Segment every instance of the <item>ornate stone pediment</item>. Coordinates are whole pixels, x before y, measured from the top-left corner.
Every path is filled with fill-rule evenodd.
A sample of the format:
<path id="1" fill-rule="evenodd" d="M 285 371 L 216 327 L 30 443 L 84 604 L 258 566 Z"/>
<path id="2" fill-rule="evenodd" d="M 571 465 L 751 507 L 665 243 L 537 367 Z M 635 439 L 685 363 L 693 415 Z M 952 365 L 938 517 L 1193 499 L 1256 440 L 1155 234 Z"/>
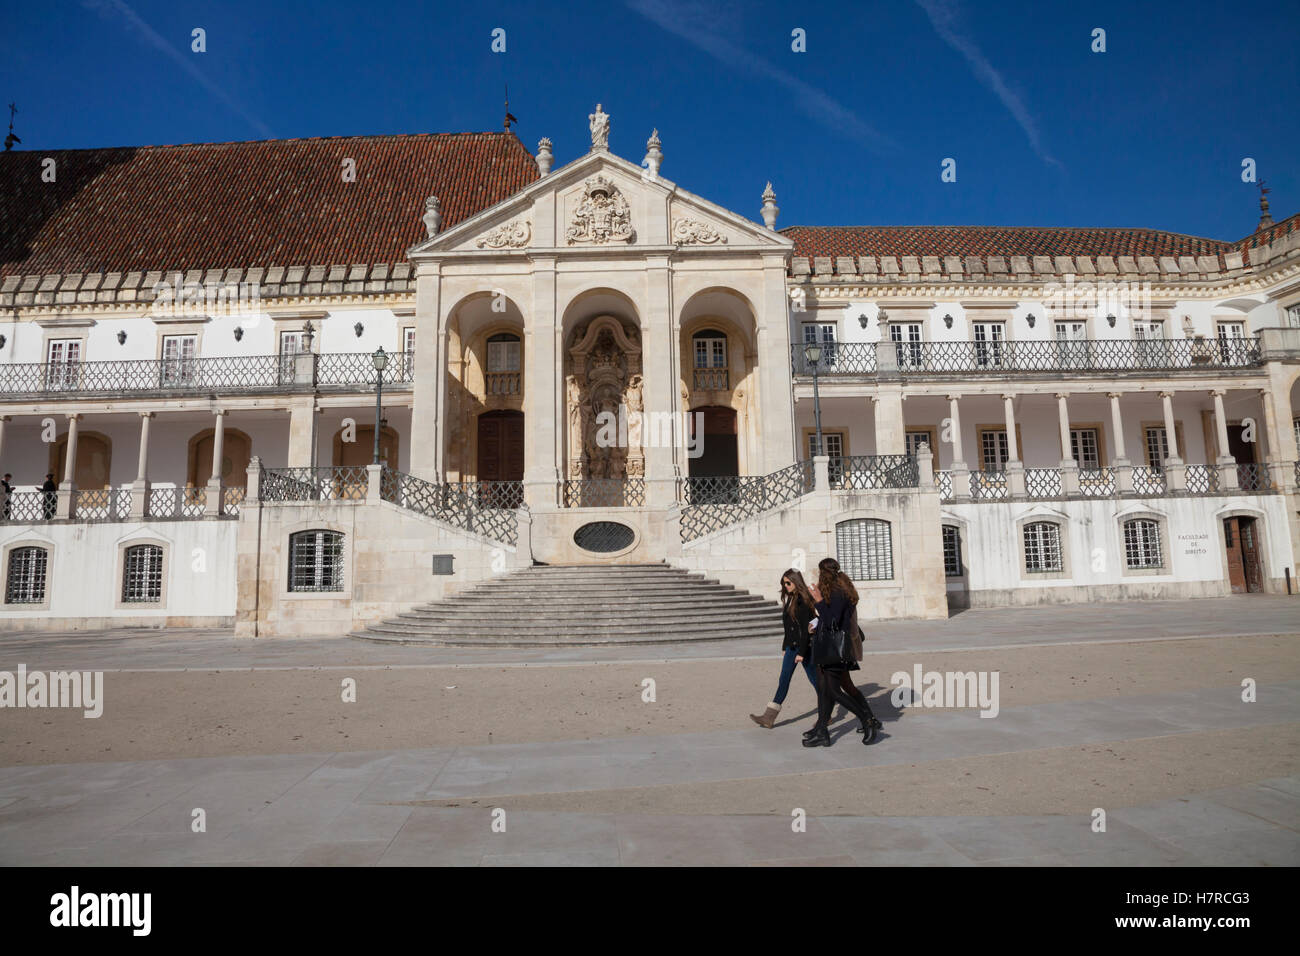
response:
<path id="1" fill-rule="evenodd" d="M 531 238 L 531 224 L 528 220 L 519 219 L 504 224 L 490 231 L 479 238 L 476 243 L 478 248 L 500 249 L 505 248 L 521 248 L 527 246 Z"/>
<path id="2" fill-rule="evenodd" d="M 566 239 L 569 244 L 588 242 L 599 244 L 610 242 L 632 242 L 636 238 L 630 220 L 630 208 L 628 202 L 614 183 L 602 175 L 597 175 L 583 184 L 583 197 L 574 212 L 566 232 Z"/>
<path id="3" fill-rule="evenodd" d="M 688 218 L 675 220 L 672 229 L 672 239 L 675 244 L 725 244 L 728 240 L 713 225 L 707 222 Z"/>

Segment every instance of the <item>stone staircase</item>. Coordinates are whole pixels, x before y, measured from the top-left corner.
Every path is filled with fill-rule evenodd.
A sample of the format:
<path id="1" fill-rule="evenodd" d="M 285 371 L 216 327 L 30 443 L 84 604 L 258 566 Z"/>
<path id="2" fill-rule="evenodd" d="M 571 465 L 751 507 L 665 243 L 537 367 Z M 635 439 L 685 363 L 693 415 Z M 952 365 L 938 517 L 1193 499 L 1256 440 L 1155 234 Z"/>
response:
<path id="1" fill-rule="evenodd" d="M 349 636 L 369 641 L 462 646 L 506 646 L 674 643 L 688 641 L 782 636 L 779 604 L 691 572 L 661 565 L 537 566 L 490 580 L 441 601 L 421 605 Z"/>

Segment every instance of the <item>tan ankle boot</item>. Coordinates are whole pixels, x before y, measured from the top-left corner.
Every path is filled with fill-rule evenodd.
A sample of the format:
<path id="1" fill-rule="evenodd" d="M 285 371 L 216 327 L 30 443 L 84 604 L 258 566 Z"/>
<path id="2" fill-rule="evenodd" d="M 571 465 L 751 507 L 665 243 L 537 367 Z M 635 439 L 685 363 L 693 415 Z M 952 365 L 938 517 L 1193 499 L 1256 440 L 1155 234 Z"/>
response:
<path id="1" fill-rule="evenodd" d="M 780 706 L 774 703 L 769 703 L 766 708 L 765 712 L 762 716 L 750 715 L 751 719 L 758 725 L 771 730 L 780 711 Z"/>

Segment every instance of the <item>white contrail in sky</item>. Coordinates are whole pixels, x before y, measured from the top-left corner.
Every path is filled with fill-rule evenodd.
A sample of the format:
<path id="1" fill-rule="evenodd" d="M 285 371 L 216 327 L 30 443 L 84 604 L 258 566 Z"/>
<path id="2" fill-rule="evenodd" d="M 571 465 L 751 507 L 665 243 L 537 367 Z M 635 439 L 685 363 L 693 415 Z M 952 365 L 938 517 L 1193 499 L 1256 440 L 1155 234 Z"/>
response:
<path id="1" fill-rule="evenodd" d="M 725 38 L 726 25 L 715 22 L 709 23 L 701 6 L 667 0 L 626 0 L 632 10 L 669 32 L 693 44 L 729 68 L 741 72 L 755 73 L 780 83 L 795 94 L 797 106 L 813 120 L 850 136 L 877 151 L 897 145 L 890 138 L 872 127 L 828 94 Z"/>
<path id="2" fill-rule="evenodd" d="M 937 34 L 950 46 L 964 56 L 977 78 L 997 96 L 1026 134 L 1035 153 L 1045 162 L 1064 168 L 1061 164 L 1045 150 L 1033 118 L 1019 96 L 1013 91 L 972 40 L 957 31 L 957 9 L 947 0 L 914 0 L 924 10 Z"/>
<path id="3" fill-rule="evenodd" d="M 236 101 L 221 87 L 206 76 L 195 64 L 194 57 L 198 55 L 180 51 L 149 25 L 123 0 L 84 0 L 86 7 L 96 9 L 105 16 L 116 12 L 148 44 L 167 55 L 212 95 L 246 121 L 265 139 L 275 137 L 270 128 Z"/>

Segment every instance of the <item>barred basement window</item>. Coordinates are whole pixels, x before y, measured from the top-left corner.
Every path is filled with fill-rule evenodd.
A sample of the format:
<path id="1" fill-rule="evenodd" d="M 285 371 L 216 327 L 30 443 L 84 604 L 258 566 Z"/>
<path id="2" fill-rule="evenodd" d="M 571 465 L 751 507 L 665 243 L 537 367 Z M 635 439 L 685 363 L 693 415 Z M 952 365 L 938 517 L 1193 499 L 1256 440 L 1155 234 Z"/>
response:
<path id="1" fill-rule="evenodd" d="M 1134 519 L 1124 523 L 1125 554 L 1128 569 L 1162 568 L 1163 563 L 1159 524 L 1157 521 L 1148 519 Z"/>
<path id="2" fill-rule="evenodd" d="M 45 594 L 48 554 L 47 550 L 39 547 L 23 547 L 13 549 L 9 555 L 5 604 L 42 604 L 45 600 Z"/>
<path id="3" fill-rule="evenodd" d="M 343 534 L 324 530 L 313 530 L 290 535 L 289 590 L 293 592 L 343 591 Z"/>
<path id="4" fill-rule="evenodd" d="M 1060 528 L 1058 524 L 1047 522 L 1039 522 L 1026 525 L 1024 529 L 1025 566 L 1027 572 L 1059 572 L 1063 570 L 1061 561 Z"/>
<path id="5" fill-rule="evenodd" d="M 876 519 L 854 519 L 836 524 L 836 536 L 837 558 L 843 571 L 853 580 L 893 580 L 891 527 L 888 521 Z"/>
<path id="6" fill-rule="evenodd" d="M 122 603 L 157 603 L 161 601 L 162 581 L 163 548 L 156 545 L 137 545 L 125 549 L 122 597 Z"/>
<path id="7" fill-rule="evenodd" d="M 945 573 L 947 577 L 959 577 L 963 575 L 960 532 L 958 527 L 953 525 L 942 525 L 943 541 L 943 550 Z"/>

